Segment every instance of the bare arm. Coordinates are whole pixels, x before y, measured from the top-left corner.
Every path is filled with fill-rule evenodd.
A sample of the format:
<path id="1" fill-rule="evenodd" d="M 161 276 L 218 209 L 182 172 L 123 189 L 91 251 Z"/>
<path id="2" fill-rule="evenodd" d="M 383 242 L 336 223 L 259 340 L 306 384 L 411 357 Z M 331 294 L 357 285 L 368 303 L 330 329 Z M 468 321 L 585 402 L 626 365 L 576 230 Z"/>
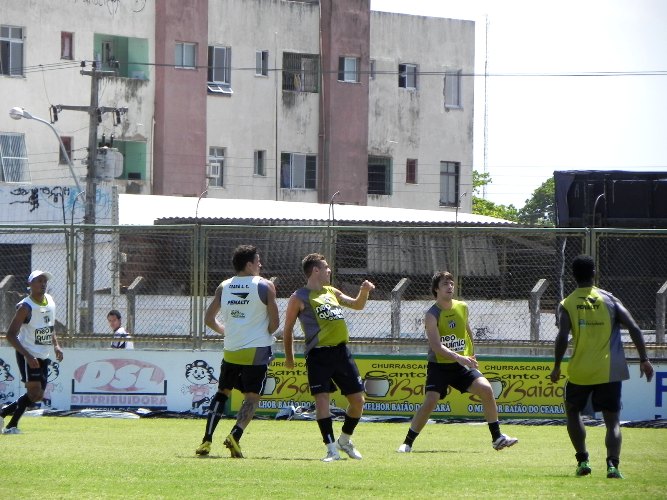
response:
<path id="1" fill-rule="evenodd" d="M 477 361 L 472 357 L 463 356 L 448 348 L 442 344 L 436 318 L 431 313 L 426 313 L 425 318 L 425 327 L 426 335 L 429 346 L 433 352 L 442 357 L 448 358 L 458 363 L 463 366 L 473 369 L 477 369 L 478 365 Z"/>
<path id="2" fill-rule="evenodd" d="M 472 357 L 476 356 L 475 355 L 475 348 L 473 338 L 473 333 L 469 323 L 468 321 L 466 324 L 466 329 L 469 339 L 471 347 L 471 350 L 473 354 Z"/>
<path id="3" fill-rule="evenodd" d="M 225 332 L 224 327 L 217 319 L 217 314 L 219 313 L 221 306 L 220 302 L 221 300 L 222 287 L 219 286 L 216 290 L 215 295 L 213 301 L 209 305 L 206 311 L 205 316 L 205 324 L 214 331 L 219 334 L 224 336 Z"/>
<path id="4" fill-rule="evenodd" d="M 267 306 L 268 314 L 269 318 L 268 333 L 271 334 L 277 330 L 279 326 L 279 313 L 276 298 L 276 292 L 274 283 L 270 281 L 267 281 L 268 285 Z"/>
<path id="5" fill-rule="evenodd" d="M 39 368 L 39 361 L 34 357 L 23 347 L 18 338 L 21 326 L 27 320 L 30 310 L 27 305 L 23 304 L 17 310 L 8 328 L 6 336 L 7 341 L 12 345 L 17 352 L 23 355 L 31 368 Z"/>
<path id="6" fill-rule="evenodd" d="M 569 336 L 571 329 L 571 321 L 568 313 L 560 304 L 558 307 L 558 320 L 559 330 L 555 342 L 554 367 L 550 375 L 550 379 L 554 384 L 560 380 L 561 373 L 560 366 L 567 349 Z"/>
<path id="7" fill-rule="evenodd" d="M 365 306 L 371 291 L 375 289 L 375 285 L 366 279 L 360 286 L 359 292 L 355 298 L 348 296 L 337 289 L 333 289 L 340 304 L 355 310 L 362 310 Z"/>
<path id="8" fill-rule="evenodd" d="M 57 361 L 60 362 L 63 360 L 64 356 L 63 352 L 60 346 L 55 332 L 55 327 L 54 330 L 52 334 L 52 340 L 54 351 L 56 358 Z"/>
<path id="9" fill-rule="evenodd" d="M 294 367 L 293 336 L 293 329 L 297 319 L 304 306 L 301 300 L 294 295 L 292 295 L 288 302 L 286 313 L 285 323 L 283 333 L 283 342 L 285 354 L 285 367 L 291 371 Z"/>
<path id="10" fill-rule="evenodd" d="M 620 301 L 616 300 L 617 311 L 620 322 L 627 328 L 631 338 L 638 352 L 640 359 L 640 378 L 645 375 L 648 383 L 652 380 L 654 372 L 653 367 L 648 358 L 645 342 L 641 330 L 631 314 Z"/>

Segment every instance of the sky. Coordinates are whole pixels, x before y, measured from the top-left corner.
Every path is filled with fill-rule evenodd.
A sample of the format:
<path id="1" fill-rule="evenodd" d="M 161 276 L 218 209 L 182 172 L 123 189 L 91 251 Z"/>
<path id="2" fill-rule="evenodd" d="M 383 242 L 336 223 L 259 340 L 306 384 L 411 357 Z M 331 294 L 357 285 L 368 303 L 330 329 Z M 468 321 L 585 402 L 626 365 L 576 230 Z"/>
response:
<path id="1" fill-rule="evenodd" d="M 590 170 L 667 171 L 667 0 L 371 0 L 371 10 L 476 21 L 475 92 L 474 170 L 488 172 L 493 181 L 482 195 L 493 202 L 521 208 L 537 188 L 558 170 Z"/>

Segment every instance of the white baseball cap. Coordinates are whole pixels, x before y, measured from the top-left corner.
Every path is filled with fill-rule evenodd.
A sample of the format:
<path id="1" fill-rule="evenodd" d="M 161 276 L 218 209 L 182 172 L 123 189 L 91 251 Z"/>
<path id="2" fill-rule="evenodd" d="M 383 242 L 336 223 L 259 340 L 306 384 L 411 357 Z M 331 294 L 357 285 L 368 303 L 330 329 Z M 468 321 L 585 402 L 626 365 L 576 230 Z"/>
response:
<path id="1" fill-rule="evenodd" d="M 47 280 L 51 280 L 53 279 L 53 275 L 51 273 L 44 271 L 39 270 L 35 270 L 29 275 L 28 279 L 28 283 L 32 283 L 33 280 L 38 277 L 42 275 L 46 276 Z"/>

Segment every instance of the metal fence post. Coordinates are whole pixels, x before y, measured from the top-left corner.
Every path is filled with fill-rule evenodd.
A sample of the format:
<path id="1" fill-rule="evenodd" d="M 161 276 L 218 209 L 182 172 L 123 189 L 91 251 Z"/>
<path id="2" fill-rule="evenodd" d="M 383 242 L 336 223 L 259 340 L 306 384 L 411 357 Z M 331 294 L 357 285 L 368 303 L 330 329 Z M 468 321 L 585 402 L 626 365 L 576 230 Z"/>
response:
<path id="1" fill-rule="evenodd" d="M 530 341 L 538 341 L 540 336 L 540 303 L 541 297 L 547 288 L 548 287 L 548 283 L 546 279 L 540 279 L 533 288 L 530 293 L 529 305 L 530 313 Z"/>
<path id="2" fill-rule="evenodd" d="M 198 350 L 202 348 L 203 339 L 206 332 L 206 328 L 204 324 L 204 316 L 206 307 L 207 285 L 207 279 L 208 269 L 206 265 L 207 259 L 207 247 L 206 242 L 208 238 L 208 232 L 200 226 L 199 219 L 193 227 L 191 253 L 192 251 L 192 282 L 191 286 L 192 292 L 191 323 L 190 329 L 191 329 L 193 344 L 193 349 Z"/>
<path id="3" fill-rule="evenodd" d="M 134 336 L 136 333 L 135 327 L 136 319 L 136 295 L 144 280 L 143 276 L 137 276 L 127 290 L 126 296 L 127 300 L 127 325 L 128 333 Z"/>
<path id="4" fill-rule="evenodd" d="M 400 319 L 401 305 L 401 299 L 404 292 L 410 283 L 410 278 L 402 278 L 392 290 L 391 293 L 391 334 L 393 342 L 392 348 L 392 352 L 399 353 L 399 347 L 401 323 Z"/>
<path id="5" fill-rule="evenodd" d="M 665 318 L 667 306 L 667 282 L 665 282 L 658 291 L 656 295 L 656 327 L 655 331 L 656 339 L 656 344 L 660 345 L 664 343 L 665 333 Z"/>

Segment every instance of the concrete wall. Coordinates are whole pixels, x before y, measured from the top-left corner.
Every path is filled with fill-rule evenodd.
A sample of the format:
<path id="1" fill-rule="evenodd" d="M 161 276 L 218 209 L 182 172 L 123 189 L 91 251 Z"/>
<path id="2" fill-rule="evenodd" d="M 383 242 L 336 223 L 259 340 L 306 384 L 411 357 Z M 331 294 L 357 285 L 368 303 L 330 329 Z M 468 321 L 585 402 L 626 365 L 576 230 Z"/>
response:
<path id="1" fill-rule="evenodd" d="M 155 119 L 154 181 L 153 185 L 155 194 L 166 195 L 183 195 L 198 196 L 205 188 L 206 156 L 206 121 L 207 35 L 208 1 L 186 2 L 179 0 L 164 0 L 156 3 L 155 60 L 161 64 L 156 67 Z M 195 69 L 173 67 L 176 42 L 197 43 Z"/>
<path id="2" fill-rule="evenodd" d="M 282 92 L 282 73 L 274 68 L 281 68 L 283 51 L 310 54 L 319 54 L 319 9 L 317 5 L 271 0 L 228 0 L 210 4 L 208 41 L 211 45 L 228 46 L 232 48 L 231 96 L 211 95 L 207 96 L 207 145 L 227 148 L 223 187 L 209 187 L 208 197 L 271 199 L 316 202 L 318 193 L 312 191 L 279 189 L 280 152 L 318 154 L 318 116 L 319 94 L 302 92 Z M 269 50 L 269 76 L 255 76 L 255 55 L 257 50 Z M 255 150 L 266 150 L 266 176 L 253 176 L 253 155 Z"/>
<path id="3" fill-rule="evenodd" d="M 320 159 L 320 203 L 328 203 L 334 193 L 340 192 L 338 201 L 363 205 L 367 205 L 368 177 L 368 78 L 370 23 L 370 9 L 368 0 L 353 2 L 343 2 L 327 1 L 321 2 L 322 55 L 323 81 L 321 96 L 322 107 Z M 354 57 L 359 59 L 359 82 L 340 82 L 338 73 L 340 57 Z"/>
<path id="4" fill-rule="evenodd" d="M 140 2 L 104 2 L 102 6 L 95 3 L 57 0 L 3 0 L 0 24 L 22 27 L 24 31 L 24 75 L 20 77 L 0 76 L 0 131 L 24 133 L 30 166 L 30 177 L 33 182 L 44 184 L 74 185 L 73 179 L 66 164 L 59 164 L 59 142 L 47 125 L 29 120 L 11 120 L 7 111 L 14 106 L 23 107 L 35 116 L 49 120 L 49 106 L 56 105 L 88 106 L 90 102 L 91 77 L 80 74 L 79 61 L 86 60 L 89 64 L 94 58 L 94 34 L 106 34 L 147 39 L 149 56 L 153 54 L 155 15 L 154 9 Z M 99 136 L 105 133 L 107 138 L 113 133 L 117 139 L 146 141 L 150 152 L 152 139 L 154 77 L 153 66 L 145 66 L 147 79 L 109 78 L 103 80 L 100 86 L 100 105 L 110 107 L 129 107 L 128 113 L 123 116 L 121 126 L 114 127 L 111 114 L 105 114 L 98 130 Z M 76 176 L 82 180 L 86 174 L 86 166 L 81 162 L 87 155 L 89 118 L 87 113 L 78 111 L 62 111 L 54 126 L 60 135 L 73 137 L 73 162 Z M 61 31 L 74 33 L 72 61 L 61 59 Z"/>
<path id="5" fill-rule="evenodd" d="M 463 77 L 461 82 L 462 108 L 445 110 L 443 96 L 444 73 L 447 69 L 462 70 L 463 74 L 472 75 L 474 71 L 474 22 L 372 12 L 371 17 L 371 58 L 376 60 L 377 77 L 369 83 L 369 154 L 393 157 L 393 193 L 391 197 L 369 196 L 368 205 L 437 209 L 439 202 L 439 170 L 441 161 L 461 162 L 460 192 L 468 191 L 468 195 L 461 200 L 461 212 L 471 212 L 471 196 L 473 145 L 473 77 Z M 416 91 L 398 87 L 397 69 L 400 63 L 417 64 L 419 73 Z M 405 184 L 406 158 L 418 159 L 418 184 Z"/>

